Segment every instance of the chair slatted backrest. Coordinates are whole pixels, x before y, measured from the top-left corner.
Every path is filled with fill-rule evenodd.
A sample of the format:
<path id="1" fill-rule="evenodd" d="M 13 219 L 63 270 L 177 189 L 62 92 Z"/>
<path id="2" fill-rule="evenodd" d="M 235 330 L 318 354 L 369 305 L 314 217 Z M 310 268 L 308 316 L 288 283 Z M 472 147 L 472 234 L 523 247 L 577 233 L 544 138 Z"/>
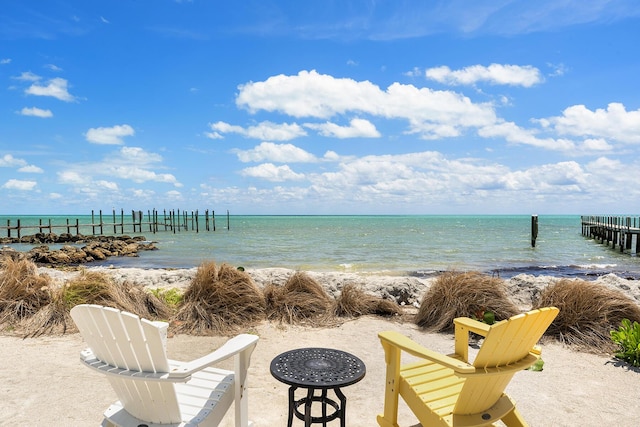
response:
<path id="1" fill-rule="evenodd" d="M 94 305 L 78 305 L 71 310 L 72 317 L 84 339 L 98 360 L 111 366 L 140 373 L 139 377 L 144 377 L 144 373 L 162 373 L 169 372 L 169 364 L 160 327 L 152 322 L 134 315 L 111 308 Z M 106 375 L 124 408 L 132 415 L 144 421 L 155 423 L 176 423 L 182 421 L 173 383 L 131 378 L 125 375 L 120 376 Z"/>
<path id="2" fill-rule="evenodd" d="M 478 353 L 472 363 L 476 368 L 485 369 L 497 368 L 514 364 L 527 357 L 559 312 L 558 308 L 548 307 L 521 314 L 495 324 L 491 326 Z M 464 385 L 454 411 L 459 414 L 477 413 L 490 407 L 500 398 L 516 371 L 510 371 L 503 374 L 500 373 L 467 378 Z"/>

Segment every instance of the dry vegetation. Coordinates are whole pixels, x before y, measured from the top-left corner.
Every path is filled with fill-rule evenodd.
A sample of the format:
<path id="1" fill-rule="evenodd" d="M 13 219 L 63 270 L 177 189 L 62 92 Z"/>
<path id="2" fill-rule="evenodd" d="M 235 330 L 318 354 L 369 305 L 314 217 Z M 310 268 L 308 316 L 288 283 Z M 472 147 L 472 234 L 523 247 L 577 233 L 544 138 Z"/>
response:
<path id="1" fill-rule="evenodd" d="M 26 260 L 17 260 L 7 257 L 2 260 L 0 275 L 0 327 L 13 329 L 22 321 L 34 315 L 43 307 L 50 303 L 52 299 L 50 286 L 51 280 L 47 275 L 39 275 L 35 264 Z"/>
<path id="2" fill-rule="evenodd" d="M 337 325 L 342 321 L 337 318 L 353 318 L 366 315 L 396 316 L 403 322 L 403 310 L 396 302 L 367 294 L 359 285 L 347 284 L 335 300 L 326 293 L 322 285 L 303 272 L 295 272 L 282 286 L 271 284 L 260 290 L 248 274 L 227 264 L 217 266 L 213 261 L 202 263 L 187 290 L 171 305 L 142 287 L 128 283 L 117 283 L 107 274 L 83 270 L 74 278 L 61 285 L 53 285 L 50 276 L 38 274 L 35 263 L 22 259 L 6 258 L 0 263 L 0 332 L 27 336 L 70 332 L 76 330 L 68 311 L 77 304 L 99 304 L 127 311 L 152 320 L 170 320 L 172 332 L 202 335 L 228 335 L 247 329 L 265 319 L 282 323 L 315 326 Z M 560 308 L 560 313 L 546 333 L 565 344 L 593 352 L 611 352 L 616 348 L 610 337 L 610 331 L 617 329 L 624 318 L 640 322 L 640 306 L 621 292 L 593 282 L 562 279 L 542 290 L 533 308 L 552 306 Z M 509 298 L 504 280 L 475 272 L 447 272 L 438 277 L 427 292 L 414 319 L 416 324 L 430 331 L 452 331 L 454 317 L 472 317 L 483 311 L 493 311 L 497 321 L 511 317 L 520 311 Z"/>
<path id="3" fill-rule="evenodd" d="M 59 288 L 50 288 L 51 298 L 50 303 L 43 306 L 34 315 L 23 322 L 24 335 L 31 336 L 46 334 L 64 333 L 77 330 L 69 314 L 70 309 L 79 304 L 95 304 L 107 306 L 130 312 L 148 319 L 167 319 L 170 314 L 168 307 L 153 295 L 145 291 L 142 287 L 133 285 L 127 282 L 121 284 L 115 283 L 111 277 L 103 273 L 81 270 L 80 274 Z"/>
<path id="4" fill-rule="evenodd" d="M 543 290 L 534 308 L 549 306 L 554 306 L 560 309 L 559 314 L 547 331 L 547 334 L 566 344 L 576 347 L 583 351 L 596 352 L 610 352 L 616 348 L 610 337 L 610 331 L 618 329 L 623 318 L 640 322 L 640 306 L 621 292 L 596 283 L 580 280 L 561 279 Z"/>
<path id="5" fill-rule="evenodd" d="M 325 325 L 330 318 L 330 311 L 332 304 L 332 300 L 320 284 L 304 272 L 295 272 L 282 287 L 272 284 L 265 286 L 264 291 L 267 307 L 267 319 L 289 324 L 303 324 L 311 326 Z"/>
<path id="6" fill-rule="evenodd" d="M 495 315 L 496 321 L 506 319 L 520 312 L 517 307 L 509 298 L 503 280 L 474 272 L 461 273 L 457 272 L 447 272 L 439 276 L 424 296 L 415 319 L 415 324 L 433 332 L 453 331 L 453 319 L 457 317 L 471 317 L 481 311 L 492 311 Z"/>
<path id="7" fill-rule="evenodd" d="M 367 294 L 358 286 L 354 284 L 346 284 L 343 288 L 340 295 L 336 300 L 334 306 L 333 311 L 336 316 L 345 317 L 359 317 L 365 315 L 393 316 L 402 314 L 402 308 L 394 301 Z"/>
<path id="8" fill-rule="evenodd" d="M 265 312 L 265 297 L 248 274 L 224 263 L 218 269 L 215 262 L 210 261 L 200 265 L 193 280 L 185 292 L 177 313 L 174 317 L 172 322 L 177 333 L 185 333 L 199 335 L 226 335 L 254 325 L 264 318 Z"/>
<path id="9" fill-rule="evenodd" d="M 117 285 L 109 276 L 101 273 L 82 271 L 78 276 L 62 286 L 55 286 L 47 275 L 38 274 L 36 266 L 31 260 L 4 258 L 0 272 L 0 329 L 27 336 L 62 333 L 76 330 L 68 311 L 77 304 L 100 304 L 128 311 L 149 319 L 168 318 L 169 314 L 167 307 L 154 296 L 140 287 L 126 283 Z"/>

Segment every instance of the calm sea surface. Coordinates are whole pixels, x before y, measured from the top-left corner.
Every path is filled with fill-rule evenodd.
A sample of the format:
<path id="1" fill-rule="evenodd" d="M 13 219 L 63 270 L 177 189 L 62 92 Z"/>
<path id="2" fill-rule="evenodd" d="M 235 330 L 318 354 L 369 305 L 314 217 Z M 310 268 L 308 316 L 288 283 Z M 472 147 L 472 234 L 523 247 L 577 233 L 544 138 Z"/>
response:
<path id="1" fill-rule="evenodd" d="M 640 258 L 619 252 L 581 236 L 580 216 L 540 216 L 538 236 L 535 249 L 531 247 L 531 216 L 232 216 L 227 230 L 227 218 L 217 217 L 216 231 L 204 231 L 204 224 L 199 225 L 200 231 L 160 231 L 154 234 L 143 227 L 143 232 L 133 233 L 129 227 L 124 234 L 141 235 L 157 243 L 158 251 L 141 252 L 139 258 L 112 258 L 98 265 L 151 268 L 175 268 L 194 267 L 207 260 L 251 268 L 280 267 L 305 270 L 361 272 L 426 276 L 446 270 L 476 270 L 508 277 L 521 273 L 544 274 L 573 277 L 605 274 L 611 272 L 627 277 L 640 278 Z M 0 215 L 0 227 L 6 226 L 8 220 L 15 226 L 19 217 L 22 225 L 37 224 L 41 218 L 44 224 L 63 225 L 68 217 L 73 225 L 78 217 L 80 225 L 91 223 L 91 216 L 10 217 Z M 13 245 L 20 250 L 29 250 L 29 245 Z M 113 233 L 113 227 L 104 227 L 104 234 Z M 22 231 L 22 235 L 38 232 L 34 229 Z M 92 234 L 89 227 L 80 230 L 85 234 Z M 7 230 L 0 228 L 0 236 L 6 236 Z M 64 233 L 65 229 L 53 229 L 56 234 Z M 103 221 L 112 222 L 111 216 Z"/>

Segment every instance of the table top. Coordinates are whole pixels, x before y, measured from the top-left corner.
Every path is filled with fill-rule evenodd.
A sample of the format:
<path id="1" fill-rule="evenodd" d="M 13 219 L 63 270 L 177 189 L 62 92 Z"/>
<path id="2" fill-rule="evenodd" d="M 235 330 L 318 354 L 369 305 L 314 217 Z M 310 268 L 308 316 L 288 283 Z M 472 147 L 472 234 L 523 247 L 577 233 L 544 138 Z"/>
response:
<path id="1" fill-rule="evenodd" d="M 337 388 L 351 385 L 359 381 L 365 376 L 366 368 L 363 362 L 357 357 L 344 351 L 326 348 L 302 348 L 285 352 L 275 357 L 272 361 L 270 367 L 271 374 L 278 380 L 289 385 L 308 388 Z"/>

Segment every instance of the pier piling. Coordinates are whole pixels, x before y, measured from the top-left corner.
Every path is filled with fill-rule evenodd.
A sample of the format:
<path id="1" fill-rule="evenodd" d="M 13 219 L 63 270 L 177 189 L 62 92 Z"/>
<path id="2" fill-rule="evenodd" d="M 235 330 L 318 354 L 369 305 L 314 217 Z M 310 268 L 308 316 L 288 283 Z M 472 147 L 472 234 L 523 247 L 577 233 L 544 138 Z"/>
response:
<path id="1" fill-rule="evenodd" d="M 103 235 L 106 229 L 107 233 L 123 234 L 127 232 L 140 233 L 148 226 L 150 232 L 154 234 L 161 230 L 173 232 L 190 231 L 200 232 L 201 226 L 200 222 L 202 218 L 198 210 L 189 212 L 185 210 L 164 210 L 161 217 L 156 209 L 148 210 L 146 214 L 140 210 L 131 210 L 131 222 L 125 222 L 124 209 L 121 209 L 119 221 L 114 208 L 111 214 L 103 216 L 102 210 L 97 212 L 92 209 L 89 223 L 81 224 L 78 218 L 71 220 L 70 218 L 60 219 L 60 223 L 54 223 L 51 218 L 29 221 L 25 225 L 21 218 L 16 218 L 16 225 L 12 225 L 12 219 L 6 219 L 6 225 L 0 225 L 0 238 L 5 236 L 11 240 L 14 230 L 19 240 L 23 237 L 24 231 L 35 230 L 31 233 L 52 233 L 57 229 L 62 229 L 70 234 L 74 231 L 76 235 L 84 234 Z M 207 208 L 204 217 L 205 224 L 204 231 L 216 231 L 215 211 L 211 210 L 211 217 Z M 230 215 L 227 209 L 227 229 L 230 230 Z"/>
<path id="2" fill-rule="evenodd" d="M 536 241 L 538 234 L 538 215 L 532 215 L 531 220 L 531 245 L 534 249 L 536 245 Z"/>
<path id="3" fill-rule="evenodd" d="M 628 252 L 635 257 L 640 251 L 640 229 L 636 224 L 640 225 L 640 218 L 625 217 L 617 216 L 581 216 L 582 232 L 583 236 L 591 238 L 614 249 L 618 248 L 621 253 Z M 638 223 L 635 222 L 638 218 Z"/>

